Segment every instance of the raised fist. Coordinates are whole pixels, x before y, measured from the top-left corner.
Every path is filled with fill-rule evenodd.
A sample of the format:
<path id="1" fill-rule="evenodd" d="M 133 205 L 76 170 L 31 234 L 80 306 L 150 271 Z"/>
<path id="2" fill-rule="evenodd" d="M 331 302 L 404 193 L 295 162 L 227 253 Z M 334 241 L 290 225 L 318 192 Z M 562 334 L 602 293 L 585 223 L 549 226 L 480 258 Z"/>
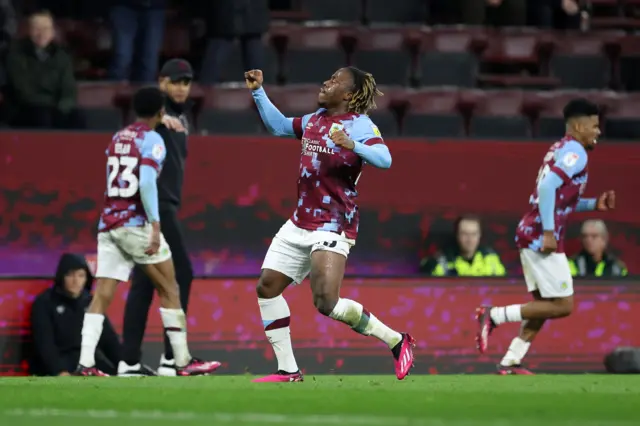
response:
<path id="1" fill-rule="evenodd" d="M 252 70 L 245 72 L 244 76 L 247 87 L 252 90 L 257 90 L 262 86 L 263 80 L 263 72 L 260 70 Z"/>

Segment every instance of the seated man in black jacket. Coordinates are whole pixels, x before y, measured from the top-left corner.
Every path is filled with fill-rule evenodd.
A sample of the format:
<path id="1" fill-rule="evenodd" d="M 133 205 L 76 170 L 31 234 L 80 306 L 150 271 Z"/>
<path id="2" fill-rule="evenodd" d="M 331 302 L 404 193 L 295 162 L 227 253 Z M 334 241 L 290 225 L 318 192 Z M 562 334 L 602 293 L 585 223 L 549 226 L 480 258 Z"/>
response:
<path id="1" fill-rule="evenodd" d="M 58 265 L 53 286 L 43 292 L 35 299 L 32 309 L 31 318 L 34 349 L 30 365 L 30 372 L 35 375 L 46 376 L 66 376 L 75 370 L 79 360 L 81 345 L 81 333 L 85 311 L 91 300 L 90 288 L 93 282 L 93 277 L 84 258 L 73 254 L 62 254 Z M 117 335 L 109 321 L 105 318 L 103 333 L 98 346 L 99 354 L 96 359 L 101 370 L 110 373 L 115 373 L 121 355 L 121 346 Z"/>

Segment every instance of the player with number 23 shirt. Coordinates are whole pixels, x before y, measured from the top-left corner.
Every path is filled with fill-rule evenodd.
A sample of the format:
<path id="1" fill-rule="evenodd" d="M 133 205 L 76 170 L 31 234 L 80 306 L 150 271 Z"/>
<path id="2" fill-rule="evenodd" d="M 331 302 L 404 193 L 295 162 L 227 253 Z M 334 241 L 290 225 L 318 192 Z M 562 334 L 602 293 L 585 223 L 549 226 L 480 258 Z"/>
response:
<path id="1" fill-rule="evenodd" d="M 201 361 L 191 356 L 187 344 L 185 315 L 180 303 L 178 288 L 170 249 L 161 233 L 159 217 L 157 179 L 165 159 L 166 151 L 163 139 L 153 130 L 162 120 L 164 113 L 164 96 L 158 88 L 150 87 L 141 89 L 134 95 L 133 105 L 137 118 L 136 122 L 115 134 L 106 151 L 107 161 L 107 185 L 104 204 L 98 228 L 97 267 L 97 283 L 93 299 L 84 317 L 80 360 L 75 375 L 84 376 L 103 376 L 107 375 L 95 367 L 95 350 L 102 333 L 104 314 L 114 295 L 119 282 L 127 281 L 135 264 L 139 264 L 156 286 L 160 300 L 162 321 L 171 343 L 175 356 L 177 375 L 187 376 L 208 374 L 219 367 L 221 363 Z"/>

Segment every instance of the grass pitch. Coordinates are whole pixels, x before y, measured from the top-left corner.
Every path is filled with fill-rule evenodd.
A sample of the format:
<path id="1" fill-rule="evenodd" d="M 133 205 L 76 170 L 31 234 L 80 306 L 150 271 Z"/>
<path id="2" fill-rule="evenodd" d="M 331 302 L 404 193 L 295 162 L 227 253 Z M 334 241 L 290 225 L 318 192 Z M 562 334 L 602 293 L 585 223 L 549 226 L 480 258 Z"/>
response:
<path id="1" fill-rule="evenodd" d="M 307 376 L 304 383 L 266 384 L 252 384 L 249 376 L 219 376 L 180 378 L 0 378 L 0 424 L 26 426 L 159 426 L 179 424 L 183 426 L 218 425 L 222 426 L 285 425 L 439 426 L 571 426 L 628 426 L 640 424 L 640 376 L 571 375 L 507 376 L 411 376 L 401 383 L 392 376 Z"/>

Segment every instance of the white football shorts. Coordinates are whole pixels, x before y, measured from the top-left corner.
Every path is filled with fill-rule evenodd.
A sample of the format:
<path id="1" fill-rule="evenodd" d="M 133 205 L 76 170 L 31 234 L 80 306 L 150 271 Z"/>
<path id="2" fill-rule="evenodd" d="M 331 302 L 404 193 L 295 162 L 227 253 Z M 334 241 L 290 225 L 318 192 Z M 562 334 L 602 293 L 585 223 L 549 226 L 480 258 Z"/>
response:
<path id="1" fill-rule="evenodd" d="M 525 280 L 529 293 L 538 290 L 542 298 L 561 298 L 570 296 L 574 294 L 573 285 L 573 280 L 569 266 L 568 259 L 564 253 L 556 253 L 546 254 L 529 249 L 520 249 L 520 256 Z"/>
<path id="2" fill-rule="evenodd" d="M 156 264 L 161 263 L 171 258 L 171 251 L 163 235 L 160 236 L 160 248 L 156 254 L 149 256 L 145 252 L 149 245 L 152 227 L 149 223 L 142 227 L 121 227 L 98 234 L 97 265 L 96 278 L 108 278 L 123 281 L 127 281 L 135 264 Z"/>
<path id="3" fill-rule="evenodd" d="M 345 235 L 326 231 L 311 231 L 299 228 L 289 219 L 280 229 L 273 239 L 263 262 L 262 269 L 269 269 L 277 271 L 291 278 L 295 284 L 300 284 L 310 272 L 311 264 L 311 254 L 318 250 L 330 251 L 341 255 L 347 258 L 351 248 L 355 244 L 355 240 L 348 239 Z"/>

